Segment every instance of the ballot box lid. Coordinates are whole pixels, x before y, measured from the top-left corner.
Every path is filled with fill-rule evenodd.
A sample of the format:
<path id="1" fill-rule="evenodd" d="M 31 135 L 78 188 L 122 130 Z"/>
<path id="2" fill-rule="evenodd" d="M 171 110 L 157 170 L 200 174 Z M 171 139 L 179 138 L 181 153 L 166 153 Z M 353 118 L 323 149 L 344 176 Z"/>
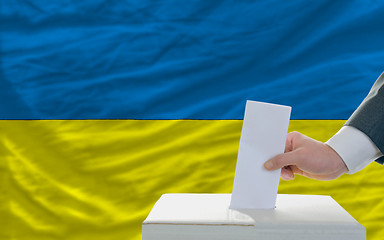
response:
<path id="1" fill-rule="evenodd" d="M 334 200 L 330 196 L 314 195 L 304 195 L 278 194 L 275 209 L 229 209 L 231 194 L 164 194 L 157 202 L 143 224 L 157 224 L 212 225 L 256 226 L 266 227 L 276 225 L 280 227 L 291 227 L 295 225 L 306 226 L 314 225 L 318 226 L 325 225 L 330 225 L 338 227 L 346 227 L 351 226 L 364 228 L 346 211 Z"/>

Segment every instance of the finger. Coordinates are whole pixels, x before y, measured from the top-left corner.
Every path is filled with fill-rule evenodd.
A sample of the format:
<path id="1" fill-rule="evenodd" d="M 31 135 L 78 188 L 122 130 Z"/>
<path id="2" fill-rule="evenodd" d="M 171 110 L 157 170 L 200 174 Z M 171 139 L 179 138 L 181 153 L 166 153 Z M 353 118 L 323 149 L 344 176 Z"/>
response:
<path id="1" fill-rule="evenodd" d="M 294 143 L 304 136 L 300 133 L 296 131 L 294 131 L 287 134 L 287 136 L 285 146 L 285 151 L 283 152 L 289 152 L 294 150 Z"/>
<path id="2" fill-rule="evenodd" d="M 291 132 L 287 134 L 287 137 L 285 141 L 285 147 L 284 152 L 289 152 L 293 150 L 293 143 L 294 135 L 297 133 Z"/>
<path id="3" fill-rule="evenodd" d="M 270 159 L 264 163 L 264 167 L 268 170 L 276 170 L 282 168 L 286 166 L 293 165 L 299 165 L 300 163 L 301 156 L 300 152 L 295 150 L 295 151 L 288 152 L 286 153 L 280 154 Z"/>
<path id="4" fill-rule="evenodd" d="M 314 174 L 309 173 L 304 171 L 300 169 L 296 166 L 290 166 L 291 169 L 294 174 L 302 175 L 302 176 L 313 179 L 322 180 L 330 180 L 335 178 L 338 176 L 333 177 L 332 175 Z"/>
<path id="5" fill-rule="evenodd" d="M 284 153 L 289 152 L 293 150 L 292 144 L 292 141 L 288 133 L 287 139 L 286 137 L 285 148 L 284 152 L 286 152 Z"/>
<path id="6" fill-rule="evenodd" d="M 290 166 L 291 170 L 293 173 L 293 174 L 297 174 L 300 175 L 305 176 L 305 172 L 297 167 L 298 166 Z"/>
<path id="7" fill-rule="evenodd" d="M 289 181 L 287 180 L 292 180 L 294 179 L 294 175 L 290 167 L 289 166 L 287 167 L 282 168 L 281 173 L 281 178 L 284 180 Z"/>

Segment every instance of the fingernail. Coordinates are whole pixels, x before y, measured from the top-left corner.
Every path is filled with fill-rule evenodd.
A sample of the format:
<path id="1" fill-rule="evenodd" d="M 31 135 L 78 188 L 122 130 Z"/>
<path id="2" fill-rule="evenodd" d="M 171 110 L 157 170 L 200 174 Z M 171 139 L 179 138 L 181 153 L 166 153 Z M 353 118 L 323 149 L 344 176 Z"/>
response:
<path id="1" fill-rule="evenodd" d="M 268 170 L 272 169 L 273 165 L 274 164 L 270 161 L 266 161 L 268 162 L 265 162 L 264 167 Z"/>
<path id="2" fill-rule="evenodd" d="M 293 178 L 288 174 L 284 172 L 283 174 L 282 172 L 281 178 L 286 181 L 292 180 Z"/>
<path id="3" fill-rule="evenodd" d="M 283 180 L 288 180 L 287 177 L 288 179 L 288 175 L 284 172 L 281 172 L 281 177 Z"/>

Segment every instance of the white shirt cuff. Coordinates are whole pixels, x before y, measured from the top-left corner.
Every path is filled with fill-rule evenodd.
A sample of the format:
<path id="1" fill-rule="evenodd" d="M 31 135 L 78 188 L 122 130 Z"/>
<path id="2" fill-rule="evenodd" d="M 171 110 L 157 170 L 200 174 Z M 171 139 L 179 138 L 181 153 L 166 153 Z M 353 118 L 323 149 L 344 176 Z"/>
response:
<path id="1" fill-rule="evenodd" d="M 353 127 L 349 126 L 343 126 L 333 137 L 325 143 L 335 150 L 344 161 L 349 171 L 348 174 L 352 174 L 357 172 L 366 167 L 370 163 L 383 155 L 380 151 L 368 136 L 359 130 Z"/>

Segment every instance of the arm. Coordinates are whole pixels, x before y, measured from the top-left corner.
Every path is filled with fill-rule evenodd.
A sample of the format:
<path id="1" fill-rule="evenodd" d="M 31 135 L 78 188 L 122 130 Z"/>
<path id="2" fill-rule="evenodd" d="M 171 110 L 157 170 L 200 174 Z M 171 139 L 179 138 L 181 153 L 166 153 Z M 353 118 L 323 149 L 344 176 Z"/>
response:
<path id="1" fill-rule="evenodd" d="M 294 178 L 294 174 L 299 174 L 311 178 L 322 180 L 329 180 L 334 179 L 347 172 L 352 173 L 358 171 L 375 159 L 379 162 L 383 162 L 384 158 L 382 152 L 384 152 L 384 75 L 383 73 L 375 83 L 370 92 L 359 107 L 353 114 L 342 129 L 333 137 L 326 144 L 315 140 L 296 132 L 288 134 L 286 144 L 285 153 L 277 156 L 267 161 L 264 165 L 266 169 L 271 170 L 282 168 L 281 177 L 285 180 L 290 180 Z"/>
<path id="2" fill-rule="evenodd" d="M 381 152 L 384 153 L 384 73 L 382 73 L 375 83 L 367 96 L 361 104 L 352 115 L 348 120 L 345 125 L 347 126 L 351 126 L 359 130 L 368 136 Z M 384 157 L 375 160 L 383 165 L 384 162 Z"/>

